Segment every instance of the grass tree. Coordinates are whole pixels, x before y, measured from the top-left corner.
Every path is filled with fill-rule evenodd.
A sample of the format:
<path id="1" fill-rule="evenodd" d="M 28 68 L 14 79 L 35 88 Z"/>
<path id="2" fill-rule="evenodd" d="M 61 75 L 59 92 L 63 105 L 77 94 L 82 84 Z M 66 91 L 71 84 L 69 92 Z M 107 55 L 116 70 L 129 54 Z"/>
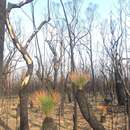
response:
<path id="1" fill-rule="evenodd" d="M 94 130 L 105 130 L 104 126 L 100 123 L 92 113 L 92 112 L 89 108 L 88 104 L 88 100 L 86 96 L 86 94 L 84 90 L 85 89 L 83 89 L 87 82 L 91 79 L 89 75 L 84 73 L 78 72 L 74 72 L 69 75 L 71 76 L 69 76 L 72 83 L 75 88 L 76 86 L 77 91 L 76 92 L 76 97 L 75 97 L 77 101 L 81 112 L 84 118 L 90 125 Z"/>
<path id="2" fill-rule="evenodd" d="M 86 84 L 90 78 L 90 76 L 84 73 L 80 72 L 71 72 L 69 76 L 69 77 L 71 81 L 74 85 L 76 87 L 78 88 L 76 89 L 82 89 Z"/>
<path id="3" fill-rule="evenodd" d="M 60 99 L 59 93 L 55 92 L 50 92 L 50 93 L 43 91 L 39 91 L 35 93 L 34 96 L 34 100 L 36 104 L 40 107 L 40 109 L 45 117 L 43 121 L 41 130 L 56 130 L 58 129 L 56 124 L 54 120 L 51 116 L 51 115 L 54 111 L 57 104 L 59 103 Z"/>

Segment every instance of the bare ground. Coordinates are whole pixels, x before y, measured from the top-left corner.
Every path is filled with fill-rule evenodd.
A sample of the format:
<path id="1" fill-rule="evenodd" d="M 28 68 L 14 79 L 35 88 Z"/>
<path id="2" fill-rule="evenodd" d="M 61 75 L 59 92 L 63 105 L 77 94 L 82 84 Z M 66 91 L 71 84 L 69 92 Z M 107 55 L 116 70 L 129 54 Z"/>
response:
<path id="1" fill-rule="evenodd" d="M 17 115 L 16 108 L 17 108 L 18 100 L 16 99 L 5 99 L 2 101 L 1 99 L 0 103 L 1 107 L 0 108 L 0 130 L 7 130 L 7 129 L 9 126 L 10 130 L 17 130 L 17 129 L 19 126 L 19 115 Z M 109 113 L 105 113 L 105 114 L 101 111 L 99 111 L 94 107 L 95 105 L 93 102 L 92 106 L 93 112 L 99 121 L 103 120 L 102 123 L 105 126 L 106 130 L 127 130 L 127 118 L 125 113 L 124 112 L 116 113 L 118 112 Z M 55 121 L 59 127 L 59 130 L 72 130 L 73 128 L 73 117 L 72 119 L 73 111 L 73 104 L 67 103 L 65 104 L 64 117 L 60 116 L 59 115 L 59 108 L 56 108 L 52 114 L 50 116 L 54 118 L 55 120 Z M 44 119 L 45 118 L 43 113 L 37 108 L 33 107 L 35 108 L 29 109 L 29 122 L 30 130 L 40 130 L 42 122 Z M 78 130 L 92 130 L 89 125 L 85 120 L 80 112 L 80 111 L 78 107 Z M 121 109 L 117 107 L 113 108 L 115 109 Z M 6 126 L 7 128 L 5 128 Z"/>

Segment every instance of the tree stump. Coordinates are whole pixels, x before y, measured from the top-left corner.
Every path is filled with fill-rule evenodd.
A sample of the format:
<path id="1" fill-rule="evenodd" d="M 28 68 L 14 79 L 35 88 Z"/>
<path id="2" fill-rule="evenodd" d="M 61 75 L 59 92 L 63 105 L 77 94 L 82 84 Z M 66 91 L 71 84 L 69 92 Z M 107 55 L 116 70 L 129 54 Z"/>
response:
<path id="1" fill-rule="evenodd" d="M 58 130 L 56 123 L 55 123 L 53 118 L 47 117 L 46 117 L 42 124 L 42 129 L 40 130 Z"/>

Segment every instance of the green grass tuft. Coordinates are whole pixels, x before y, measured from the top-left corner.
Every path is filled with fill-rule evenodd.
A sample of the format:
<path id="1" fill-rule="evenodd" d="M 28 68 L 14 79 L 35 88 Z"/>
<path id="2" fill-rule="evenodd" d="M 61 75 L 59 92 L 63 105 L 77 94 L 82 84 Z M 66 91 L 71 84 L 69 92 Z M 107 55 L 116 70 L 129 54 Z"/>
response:
<path id="1" fill-rule="evenodd" d="M 55 103 L 52 97 L 48 95 L 47 95 L 40 97 L 41 108 L 42 112 L 44 112 L 45 115 L 47 116 L 54 110 L 55 104 Z"/>

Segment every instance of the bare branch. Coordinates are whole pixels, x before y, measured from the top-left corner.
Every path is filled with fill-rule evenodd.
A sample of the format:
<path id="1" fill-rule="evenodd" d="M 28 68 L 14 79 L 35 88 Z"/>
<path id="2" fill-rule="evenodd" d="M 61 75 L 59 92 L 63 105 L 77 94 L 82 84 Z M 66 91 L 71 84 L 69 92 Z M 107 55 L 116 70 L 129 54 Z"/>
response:
<path id="1" fill-rule="evenodd" d="M 9 12 L 14 8 L 20 8 L 25 5 L 32 2 L 34 0 L 24 0 L 21 2 L 16 4 L 12 3 L 9 2 L 8 4 L 7 11 Z"/>
<path id="2" fill-rule="evenodd" d="M 23 88 L 27 86 L 32 74 L 33 70 L 33 62 L 30 56 L 26 50 L 24 49 L 26 48 L 23 48 L 14 32 L 14 31 L 9 19 L 9 14 L 10 13 L 6 12 L 6 25 L 9 33 L 14 45 L 22 55 L 24 59 L 26 62 L 28 69 L 26 73 L 26 75 L 23 80 L 21 85 L 23 85 L 21 87 Z"/>

